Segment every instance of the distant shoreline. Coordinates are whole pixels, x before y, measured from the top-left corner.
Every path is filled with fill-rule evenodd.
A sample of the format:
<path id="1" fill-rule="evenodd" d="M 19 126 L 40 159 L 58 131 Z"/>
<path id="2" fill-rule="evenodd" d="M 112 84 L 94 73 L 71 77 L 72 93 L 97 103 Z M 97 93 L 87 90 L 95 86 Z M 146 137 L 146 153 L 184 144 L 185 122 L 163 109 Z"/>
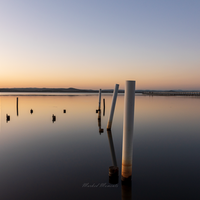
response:
<path id="1" fill-rule="evenodd" d="M 175 92 L 169 91 L 171 92 L 145 92 L 141 93 L 144 95 L 153 96 L 200 96 L 200 92 L 198 91 L 183 91 Z"/>
<path id="2" fill-rule="evenodd" d="M 67 88 L 0 88 L 0 93 L 92 93 L 97 93 L 100 91 L 98 90 L 85 89 Z M 137 90 L 134 92 L 138 93 L 142 93 L 143 95 L 154 96 L 200 96 L 200 90 Z M 113 93 L 113 89 L 102 89 L 101 92 L 104 93 Z M 118 93 L 124 93 L 124 90 L 119 90 Z"/>
<path id="3" fill-rule="evenodd" d="M 84 89 L 68 88 L 0 88 L 0 92 L 2 93 L 6 92 L 7 93 L 11 92 L 18 93 L 16 92 L 23 93 L 99 93 L 99 90 L 90 90 Z M 109 90 L 101 90 L 102 93 L 113 93 L 113 90 L 109 89 L 111 90 L 107 89 Z M 124 93 L 124 90 L 119 90 L 118 93 Z"/>

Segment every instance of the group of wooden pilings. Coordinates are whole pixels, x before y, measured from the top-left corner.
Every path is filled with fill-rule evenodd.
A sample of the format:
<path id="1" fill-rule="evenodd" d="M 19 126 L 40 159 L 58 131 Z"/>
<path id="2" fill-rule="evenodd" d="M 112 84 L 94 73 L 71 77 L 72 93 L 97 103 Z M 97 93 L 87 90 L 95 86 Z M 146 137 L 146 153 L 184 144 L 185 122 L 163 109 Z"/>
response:
<path id="1" fill-rule="evenodd" d="M 122 183 L 126 185 L 130 185 L 132 180 L 132 167 L 133 145 L 133 139 L 134 119 L 134 115 L 135 93 L 135 81 L 126 81 L 125 89 L 124 102 L 124 109 L 123 130 L 122 152 L 121 174 L 121 179 Z M 111 130 L 114 113 L 117 97 L 119 85 L 117 83 L 115 86 L 115 90 L 114 90 L 112 102 L 110 114 L 107 125 L 107 130 L 108 136 L 111 152 L 113 162 L 113 166 L 109 166 L 109 177 L 110 183 L 115 183 L 118 179 L 118 168 L 115 154 L 114 149 L 114 145 L 112 139 L 112 135 Z M 101 88 L 99 91 L 99 97 L 98 116 L 102 115 L 101 114 Z"/>
<path id="2" fill-rule="evenodd" d="M 107 129 L 107 130 L 111 130 L 112 122 L 114 114 L 115 106 L 117 98 L 118 91 L 119 85 L 120 84 L 116 84 L 115 87 L 115 89 L 113 95 L 112 103 L 111 107 L 110 116 L 108 120 Z M 99 91 L 99 99 L 98 110 L 97 108 L 96 113 L 98 113 L 98 119 L 101 119 L 101 88 Z M 105 99 L 103 99 L 103 115 L 105 115 Z"/>
<path id="3" fill-rule="evenodd" d="M 18 109 L 19 111 L 18 106 L 18 98 L 17 96 L 16 103 L 16 107 L 17 117 L 19 114 Z M 10 120 L 10 115 L 6 114 L 6 122 L 9 122 Z M 53 124 L 56 120 L 56 117 L 53 113 L 52 118 L 52 119 Z M 31 108 L 30 113 L 33 114 L 33 109 L 32 110 Z M 66 109 L 65 110 L 64 108 L 63 113 L 66 113 Z"/>

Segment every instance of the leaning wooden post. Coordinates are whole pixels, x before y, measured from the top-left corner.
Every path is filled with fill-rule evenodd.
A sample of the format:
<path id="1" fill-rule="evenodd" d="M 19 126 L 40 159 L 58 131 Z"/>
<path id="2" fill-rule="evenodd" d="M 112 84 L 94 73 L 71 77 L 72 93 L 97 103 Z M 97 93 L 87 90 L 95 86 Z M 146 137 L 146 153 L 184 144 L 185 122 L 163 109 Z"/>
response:
<path id="1" fill-rule="evenodd" d="M 132 165 L 133 145 L 133 131 L 134 125 L 133 127 L 134 119 L 134 113 L 135 93 L 135 81 L 126 81 L 125 91 L 124 104 L 124 110 L 123 129 L 123 135 L 122 154 L 122 161 L 121 180 L 124 182 L 131 183 L 132 169 Z"/>
<path id="2" fill-rule="evenodd" d="M 116 84 L 115 86 L 115 90 L 114 90 L 112 103 L 111 108 L 110 115 L 107 126 L 107 130 L 110 130 L 112 125 L 112 123 L 114 112 L 116 101 L 118 92 L 119 84 Z"/>

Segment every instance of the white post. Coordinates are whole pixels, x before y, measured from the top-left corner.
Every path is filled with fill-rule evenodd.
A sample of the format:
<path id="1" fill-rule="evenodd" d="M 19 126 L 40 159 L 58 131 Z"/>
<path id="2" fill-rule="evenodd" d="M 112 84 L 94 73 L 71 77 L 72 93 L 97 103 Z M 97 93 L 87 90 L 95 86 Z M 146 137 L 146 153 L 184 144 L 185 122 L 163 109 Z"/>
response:
<path id="1" fill-rule="evenodd" d="M 127 182 L 131 181 L 132 171 L 132 164 L 133 146 L 133 142 L 134 114 L 135 93 L 135 81 L 126 81 L 125 91 L 124 104 L 124 111 L 123 130 L 123 136 L 122 155 L 122 165 L 121 176 L 121 180 Z"/>
<path id="2" fill-rule="evenodd" d="M 109 118 L 107 126 L 107 130 L 110 130 L 112 125 L 112 123 L 114 112 L 116 101 L 118 92 L 119 84 L 116 84 L 115 86 L 115 90 L 114 90 L 112 102 L 110 114 L 110 118 Z"/>
<path id="3" fill-rule="evenodd" d="M 101 89 L 99 89 L 99 103 L 98 110 L 100 110 L 101 106 Z"/>

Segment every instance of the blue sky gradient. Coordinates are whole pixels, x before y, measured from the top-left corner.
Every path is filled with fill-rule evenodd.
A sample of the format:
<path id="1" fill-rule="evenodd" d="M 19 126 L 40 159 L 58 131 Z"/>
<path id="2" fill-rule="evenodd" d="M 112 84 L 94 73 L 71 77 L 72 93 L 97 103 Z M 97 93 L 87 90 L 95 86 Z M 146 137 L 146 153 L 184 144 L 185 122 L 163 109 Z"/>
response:
<path id="1" fill-rule="evenodd" d="M 200 81 L 199 77 L 200 69 L 200 25 L 199 21 L 200 17 L 200 0 L 150 0 L 120 1 L 106 0 L 97 1 L 87 0 L 75 0 L 71 1 L 35 0 L 24 1 L 20 0 L 0 0 L 0 72 L 0 87 L 63 87 L 94 88 L 113 88 L 115 83 L 120 83 L 120 89 L 124 87 L 125 80 L 129 79 L 136 80 L 136 85 L 137 89 L 200 89 Z"/>

